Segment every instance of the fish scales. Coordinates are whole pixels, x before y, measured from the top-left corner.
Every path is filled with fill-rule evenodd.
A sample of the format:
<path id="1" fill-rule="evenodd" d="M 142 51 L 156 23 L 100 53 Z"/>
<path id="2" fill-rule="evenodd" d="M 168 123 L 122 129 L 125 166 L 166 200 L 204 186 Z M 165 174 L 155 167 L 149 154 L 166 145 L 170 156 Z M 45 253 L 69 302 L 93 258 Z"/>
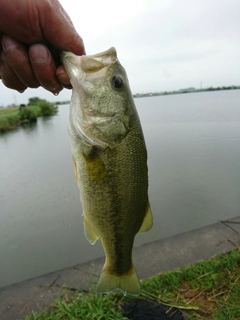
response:
<path id="1" fill-rule="evenodd" d="M 143 151 L 144 140 L 141 137 L 141 132 L 138 121 L 126 138 L 118 147 L 113 150 L 108 149 L 102 150 L 93 149 L 88 156 L 83 154 L 81 159 L 78 157 L 78 162 L 80 187 L 82 191 L 82 201 L 87 204 L 85 208 L 88 213 L 88 219 L 91 224 L 97 226 L 99 238 L 112 244 L 112 239 L 109 237 L 114 234 L 114 245 L 117 249 L 113 251 L 120 253 L 120 249 L 124 244 L 121 236 L 123 231 L 128 229 L 132 224 L 135 219 L 135 214 L 138 214 L 140 218 L 135 225 L 135 229 L 134 233 L 126 232 L 125 237 L 129 236 L 132 243 L 136 233 L 139 231 L 142 221 L 146 213 L 146 207 L 148 203 L 147 190 L 147 186 L 141 182 L 147 178 L 146 161 L 147 155 Z M 120 270 L 118 259 L 115 264 L 119 274 L 125 272 Z M 134 144 L 130 143 L 132 139 L 140 141 Z M 133 157 L 127 159 L 126 155 L 133 154 Z M 96 213 L 99 219 L 95 222 Z M 109 228 L 113 228 L 113 232 L 109 232 Z M 140 184 L 141 188 L 134 187 Z M 115 191 L 113 197 L 111 190 Z M 85 183 L 90 179 L 91 183 Z M 142 172 L 145 172 L 145 176 L 143 176 Z"/>
<path id="2" fill-rule="evenodd" d="M 141 126 L 124 71 L 116 58 L 116 54 L 112 48 L 104 53 L 92 56 L 83 58 L 82 67 L 87 74 L 86 81 L 82 80 L 84 76 L 82 69 L 77 79 L 82 85 L 76 89 L 76 71 L 72 73 L 67 60 L 63 56 L 63 62 L 72 82 L 73 92 L 70 109 L 69 131 L 72 149 L 75 173 L 80 192 L 80 196 L 83 209 L 85 236 L 93 244 L 100 238 L 105 252 L 106 260 L 97 287 L 98 291 L 103 292 L 119 289 L 134 294 L 140 294 L 140 285 L 137 274 L 132 262 L 132 251 L 135 235 L 140 231 L 148 231 L 152 225 L 152 216 L 148 198 L 148 183 L 147 152 Z M 124 79 L 125 89 L 123 93 L 113 89 L 109 84 L 109 79 L 115 81 L 115 74 L 120 75 Z M 94 59 L 97 59 L 95 71 L 94 67 Z M 117 79 L 117 85 L 123 80 Z M 79 122 L 83 124 L 78 129 Z M 96 71 L 96 78 L 92 75 Z M 110 112 L 112 107 L 115 112 Z M 89 113 L 92 118 L 89 121 Z"/>

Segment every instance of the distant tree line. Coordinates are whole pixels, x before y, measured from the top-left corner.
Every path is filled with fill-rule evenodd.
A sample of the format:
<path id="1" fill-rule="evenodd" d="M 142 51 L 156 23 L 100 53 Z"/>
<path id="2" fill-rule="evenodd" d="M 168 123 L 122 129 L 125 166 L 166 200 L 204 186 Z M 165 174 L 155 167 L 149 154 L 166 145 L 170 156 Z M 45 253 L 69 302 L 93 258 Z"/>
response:
<path id="1" fill-rule="evenodd" d="M 133 95 L 134 98 L 143 97 L 157 96 L 164 95 L 180 94 L 185 93 L 204 92 L 210 91 L 231 90 L 240 89 L 240 86 L 235 86 L 231 85 L 233 86 L 214 87 L 205 88 L 201 89 L 196 89 L 192 87 L 175 91 L 154 92 L 144 93 L 138 93 Z"/>

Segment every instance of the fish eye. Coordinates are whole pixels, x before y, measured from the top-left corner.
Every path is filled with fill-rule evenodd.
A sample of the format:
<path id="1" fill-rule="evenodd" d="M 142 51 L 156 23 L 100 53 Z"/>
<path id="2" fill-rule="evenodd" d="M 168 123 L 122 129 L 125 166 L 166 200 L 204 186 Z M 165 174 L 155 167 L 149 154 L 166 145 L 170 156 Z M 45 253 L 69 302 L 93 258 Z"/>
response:
<path id="1" fill-rule="evenodd" d="M 123 81 L 121 77 L 119 76 L 114 76 L 112 79 L 112 83 L 115 88 L 119 88 L 122 87 L 123 83 Z"/>

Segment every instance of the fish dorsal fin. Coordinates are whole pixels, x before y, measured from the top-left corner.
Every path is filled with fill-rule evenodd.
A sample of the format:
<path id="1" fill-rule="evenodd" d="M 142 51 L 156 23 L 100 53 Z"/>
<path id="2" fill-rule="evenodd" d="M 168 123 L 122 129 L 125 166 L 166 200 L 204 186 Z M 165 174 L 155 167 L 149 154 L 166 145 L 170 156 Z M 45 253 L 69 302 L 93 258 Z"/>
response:
<path id="1" fill-rule="evenodd" d="M 151 209 L 149 202 L 148 203 L 148 204 L 145 216 L 142 224 L 140 228 L 139 232 L 145 232 L 149 231 L 152 227 L 153 223 L 153 219 Z"/>
<path id="2" fill-rule="evenodd" d="M 99 238 L 93 229 L 90 222 L 88 221 L 84 215 L 83 214 L 84 218 L 84 233 L 86 238 L 92 245 L 95 244 L 95 243 Z"/>

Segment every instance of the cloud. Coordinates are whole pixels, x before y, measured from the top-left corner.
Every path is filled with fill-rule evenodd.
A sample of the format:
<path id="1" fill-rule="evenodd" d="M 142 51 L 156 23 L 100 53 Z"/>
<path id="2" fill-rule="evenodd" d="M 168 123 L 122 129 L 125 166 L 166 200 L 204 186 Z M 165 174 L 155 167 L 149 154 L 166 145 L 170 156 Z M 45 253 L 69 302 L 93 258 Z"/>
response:
<path id="1" fill-rule="evenodd" d="M 214 0 L 210 1 L 204 0 L 138 0 L 115 2 L 108 0 L 86 2 L 76 5 L 76 0 L 60 0 L 72 19 L 78 31 L 85 41 L 87 53 L 92 54 L 106 50 L 112 46 L 116 47 L 119 59 L 127 72 L 133 93 L 137 92 L 175 90 L 181 88 L 199 85 L 202 80 L 204 86 L 210 86 L 239 85 L 240 53 L 240 43 L 239 39 L 240 21 L 239 17 L 240 7 L 240 1 L 232 0 Z M 3 96 L 2 92 L 8 91 L 7 96 L 12 100 L 13 91 L 4 88 L 0 84 L 0 105 Z M 70 94 L 65 90 L 57 99 Z M 37 95 L 37 91 L 30 90 L 32 96 Z M 44 91 L 39 91 L 39 94 L 44 95 Z"/>

